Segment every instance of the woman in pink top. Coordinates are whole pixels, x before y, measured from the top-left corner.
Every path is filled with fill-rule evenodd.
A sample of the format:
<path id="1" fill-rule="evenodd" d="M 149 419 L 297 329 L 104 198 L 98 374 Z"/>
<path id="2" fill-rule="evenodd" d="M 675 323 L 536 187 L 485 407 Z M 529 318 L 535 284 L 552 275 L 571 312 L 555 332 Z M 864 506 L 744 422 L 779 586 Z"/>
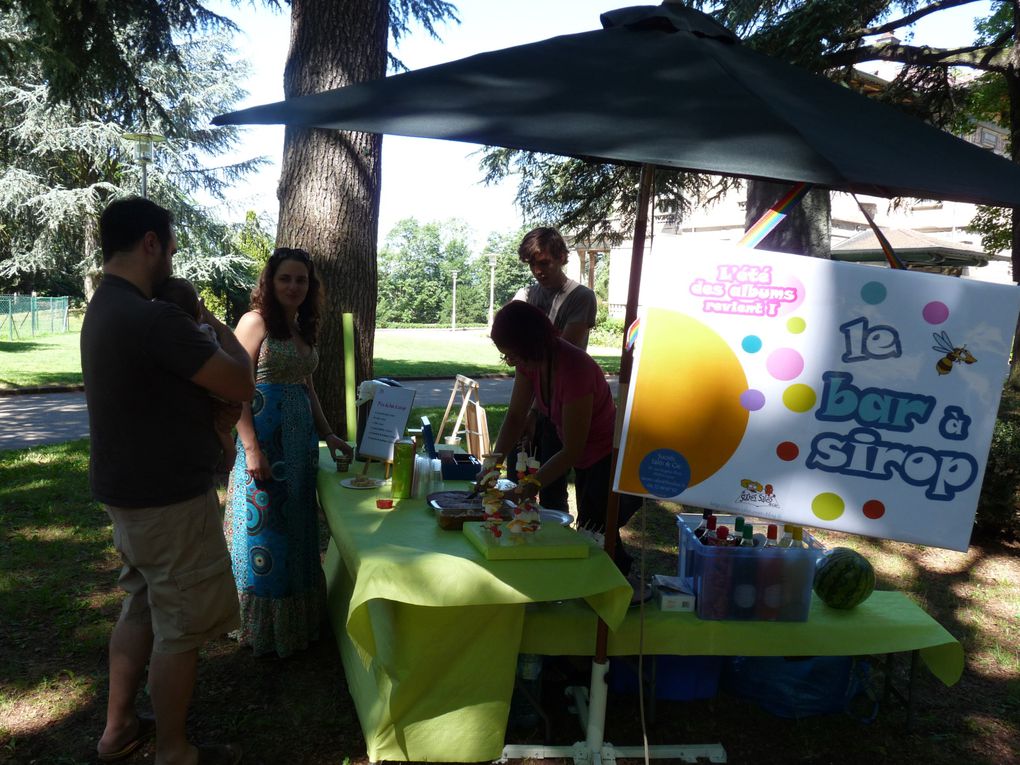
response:
<path id="1" fill-rule="evenodd" d="M 506 363 L 517 370 L 507 415 L 497 437 L 493 451 L 506 456 L 522 437 L 529 409 L 534 407 L 554 424 L 562 444 L 561 450 L 550 456 L 534 476 L 538 483 L 525 483 L 514 492 L 534 497 L 540 487 L 573 469 L 575 473 L 575 495 L 579 526 L 603 532 L 610 484 L 610 466 L 616 409 L 604 372 L 586 352 L 561 339 L 546 315 L 540 310 L 524 302 L 514 301 L 503 307 L 495 316 L 490 336 Z M 621 495 L 618 525 L 623 526 L 640 505 L 640 498 Z M 616 562 L 623 573 L 628 573 L 632 561 L 617 537 Z"/>

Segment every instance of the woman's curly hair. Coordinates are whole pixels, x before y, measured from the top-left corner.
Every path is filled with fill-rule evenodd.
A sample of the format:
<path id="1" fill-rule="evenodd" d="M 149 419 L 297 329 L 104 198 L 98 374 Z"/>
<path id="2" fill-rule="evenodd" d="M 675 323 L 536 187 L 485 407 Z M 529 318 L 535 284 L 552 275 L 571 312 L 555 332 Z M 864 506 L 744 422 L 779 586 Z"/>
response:
<path id="1" fill-rule="evenodd" d="M 276 248 L 267 262 L 252 293 L 251 302 L 252 309 L 260 313 L 265 320 L 269 336 L 275 339 L 287 339 L 292 335 L 273 288 L 274 277 L 281 263 L 288 260 L 295 260 L 305 265 L 308 270 L 308 292 L 298 311 L 297 320 L 299 332 L 303 340 L 310 345 L 316 345 L 322 297 L 320 283 L 316 275 L 314 264 L 308 252 L 302 249 L 292 248 Z"/>

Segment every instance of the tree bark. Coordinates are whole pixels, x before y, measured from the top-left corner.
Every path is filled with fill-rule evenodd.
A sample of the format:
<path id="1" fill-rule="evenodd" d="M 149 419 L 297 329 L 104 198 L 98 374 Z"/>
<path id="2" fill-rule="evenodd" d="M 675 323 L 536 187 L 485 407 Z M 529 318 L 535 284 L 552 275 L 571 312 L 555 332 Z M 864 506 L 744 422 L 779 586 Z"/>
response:
<path id="1" fill-rule="evenodd" d="M 829 191 L 822 189 L 813 189 L 807 193 L 780 224 L 758 245 L 759 249 L 798 254 L 829 259 L 831 246 L 831 209 Z M 745 230 L 754 224 L 764 213 L 790 190 L 792 183 L 773 183 L 749 180 L 745 216 Z"/>
<path id="2" fill-rule="evenodd" d="M 83 278 L 83 291 L 86 304 L 90 301 L 97 288 L 102 277 L 102 263 L 99 254 L 98 215 L 88 215 L 84 219 L 82 237 L 82 249 L 86 266 Z"/>
<path id="3" fill-rule="evenodd" d="M 278 197 L 280 202 L 277 246 L 305 248 L 312 256 L 325 293 L 318 340 L 320 362 L 313 381 L 326 418 L 337 434 L 345 432 L 342 312 L 353 312 L 355 319 L 356 382 L 371 377 L 377 292 L 377 233 L 380 193 L 381 139 L 379 135 L 287 127 Z M 284 88 L 287 99 L 385 76 L 389 11 L 388 0 L 293 0 L 291 4 L 291 41 L 284 77 Z"/>
<path id="4" fill-rule="evenodd" d="M 1009 110 L 1011 135 L 1010 140 L 1011 160 L 1020 165 L 1020 67 L 1020 61 L 1016 61 L 1020 54 L 1020 36 L 1018 36 L 1012 58 L 1012 65 L 1005 75 L 1009 100 Z M 1011 271 L 1014 282 L 1020 284 L 1020 208 L 1013 208 L 1011 215 Z M 1020 389 L 1020 324 L 1019 322 L 1014 333 L 1010 374 L 1010 383 L 1013 388 Z M 1014 8 L 1015 25 L 1020 27 L 1020 10 Z"/>

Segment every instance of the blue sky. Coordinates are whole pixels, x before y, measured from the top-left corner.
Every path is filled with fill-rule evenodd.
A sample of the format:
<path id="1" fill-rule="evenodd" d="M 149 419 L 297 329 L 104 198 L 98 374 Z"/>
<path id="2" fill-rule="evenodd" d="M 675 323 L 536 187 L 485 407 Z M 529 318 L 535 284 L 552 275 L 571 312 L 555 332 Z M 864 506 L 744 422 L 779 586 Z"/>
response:
<path id="1" fill-rule="evenodd" d="M 513 202 L 516 186 L 512 181 L 496 187 L 482 187 L 476 145 L 388 136 L 384 138 L 382 192 L 379 233 L 382 240 L 396 222 L 411 215 L 422 221 L 462 218 L 476 231 L 476 243 L 481 246 L 490 231 L 507 231 L 522 224 Z M 441 26 L 439 42 L 418 29 L 403 41 L 395 53 L 412 70 L 485 51 L 507 47 L 553 36 L 598 29 L 600 12 L 629 4 L 624 0 L 537 0 L 460 0 L 456 2 L 461 23 Z M 259 3 L 234 7 L 224 0 L 216 0 L 209 7 L 233 19 L 244 30 L 234 40 L 239 56 L 250 61 L 254 71 L 246 85 L 251 94 L 238 108 L 283 99 L 282 80 L 289 36 L 289 14 L 275 13 Z M 219 211 L 229 219 L 242 219 L 246 208 L 267 213 L 275 220 L 277 211 L 276 190 L 283 139 L 283 127 L 263 126 L 244 129 L 238 156 L 265 155 L 274 163 L 246 182 L 238 185 L 230 196 L 231 208 Z M 984 10 L 988 5 L 983 2 L 939 12 L 915 30 L 915 41 L 938 46 L 957 45 L 972 39 L 972 19 L 976 10 Z"/>

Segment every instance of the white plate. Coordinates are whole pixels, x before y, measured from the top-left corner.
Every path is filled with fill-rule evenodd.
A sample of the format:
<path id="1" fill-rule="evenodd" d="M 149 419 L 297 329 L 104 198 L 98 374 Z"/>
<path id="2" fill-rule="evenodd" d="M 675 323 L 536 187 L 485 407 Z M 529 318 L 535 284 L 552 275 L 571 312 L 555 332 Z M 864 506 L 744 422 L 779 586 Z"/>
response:
<path id="1" fill-rule="evenodd" d="M 541 508 L 539 510 L 540 518 L 543 523 L 549 523 L 558 524 L 564 526 L 570 526 L 573 521 L 573 517 L 568 513 L 553 509 Z"/>
<path id="2" fill-rule="evenodd" d="M 353 483 L 354 478 L 340 480 L 341 485 L 347 488 L 356 490 L 375 489 L 380 488 L 385 482 L 383 479 L 369 478 L 373 482 L 369 485 L 357 485 Z"/>

